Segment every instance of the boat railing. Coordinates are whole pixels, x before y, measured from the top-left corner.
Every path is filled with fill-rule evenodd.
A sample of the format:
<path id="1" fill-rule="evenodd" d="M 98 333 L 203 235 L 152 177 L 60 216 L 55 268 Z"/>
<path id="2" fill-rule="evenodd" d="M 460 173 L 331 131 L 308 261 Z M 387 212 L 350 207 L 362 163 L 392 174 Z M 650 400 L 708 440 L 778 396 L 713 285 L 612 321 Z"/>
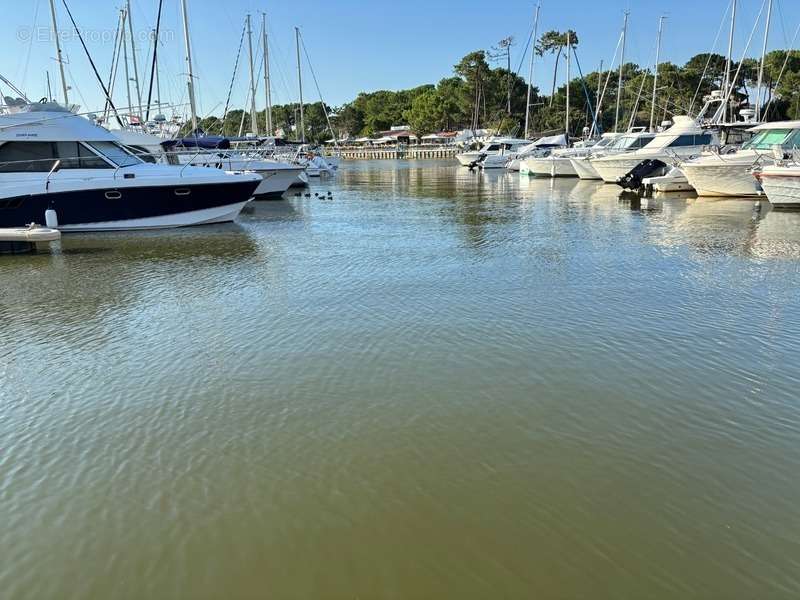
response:
<path id="1" fill-rule="evenodd" d="M 101 169 L 90 167 L 65 167 L 63 164 L 73 162 L 79 164 L 81 160 L 101 159 L 98 157 L 83 156 L 61 157 L 56 158 L 52 157 L 39 159 L 29 159 L 10 161 L 0 161 L 0 173 L 9 174 L 25 173 L 30 174 L 38 173 L 42 174 L 46 173 L 48 180 L 55 172 L 62 171 Z M 40 166 L 43 168 L 12 170 L 7 168 L 15 165 L 26 165 L 31 167 Z M 109 170 L 119 168 L 108 163 L 108 167 L 103 167 L 102 170 Z"/>
<path id="2" fill-rule="evenodd" d="M 276 160 L 274 153 L 268 149 L 252 149 L 242 150 L 220 149 L 199 149 L 194 151 L 190 150 L 175 150 L 165 151 L 161 154 L 169 164 L 179 165 L 184 168 L 188 166 L 204 166 L 236 171 L 245 170 L 251 170 L 258 166 L 257 163 L 269 160 Z"/>

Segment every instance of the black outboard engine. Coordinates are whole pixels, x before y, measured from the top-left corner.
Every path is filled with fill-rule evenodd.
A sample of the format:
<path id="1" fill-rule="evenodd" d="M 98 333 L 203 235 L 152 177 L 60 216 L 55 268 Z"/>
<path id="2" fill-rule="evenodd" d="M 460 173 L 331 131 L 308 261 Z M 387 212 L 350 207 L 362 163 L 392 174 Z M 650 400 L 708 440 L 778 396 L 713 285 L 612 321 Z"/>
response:
<path id="1" fill-rule="evenodd" d="M 469 170 L 472 171 L 477 167 L 478 167 L 481 162 L 486 156 L 486 154 L 480 154 L 477 159 L 471 162 L 468 166 Z"/>
<path id="2" fill-rule="evenodd" d="M 628 173 L 615 182 L 624 189 L 637 190 L 641 187 L 643 178 L 662 175 L 665 173 L 667 165 L 662 161 L 655 159 L 648 159 L 641 162 Z"/>

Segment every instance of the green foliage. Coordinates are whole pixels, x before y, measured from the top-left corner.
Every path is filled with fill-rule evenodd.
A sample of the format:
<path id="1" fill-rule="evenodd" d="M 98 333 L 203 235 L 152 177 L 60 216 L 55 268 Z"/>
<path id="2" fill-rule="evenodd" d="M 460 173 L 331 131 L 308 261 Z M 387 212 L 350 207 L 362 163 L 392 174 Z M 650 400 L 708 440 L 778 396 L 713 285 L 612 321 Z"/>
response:
<path id="1" fill-rule="evenodd" d="M 419 136 L 438 131 L 477 127 L 495 129 L 502 133 L 521 135 L 525 117 L 527 82 L 516 74 L 510 75 L 512 107 L 511 116 L 506 111 L 509 74 L 506 68 L 491 68 L 485 51 L 479 49 L 464 56 L 453 68 L 454 74 L 435 85 L 425 85 L 407 90 L 360 93 L 353 101 L 335 109 L 328 108 L 337 137 L 373 136 L 396 125 L 407 124 Z M 676 114 L 698 113 L 704 96 L 722 85 L 727 60 L 722 55 L 705 53 L 694 56 L 683 66 L 665 62 L 660 65 L 656 113 L 657 123 Z M 800 118 L 800 52 L 777 50 L 767 54 L 764 69 L 764 103 L 769 102 L 768 119 Z M 593 122 L 586 94 L 594 108 L 605 88 L 599 119 L 602 131 L 610 131 L 614 128 L 618 72 L 585 73 L 585 89 L 579 77 L 569 82 L 571 133 L 576 134 Z M 532 132 L 540 134 L 563 131 L 567 85 L 555 86 L 558 66 L 565 58 L 567 32 L 551 31 L 542 35 L 534 47 L 539 56 L 554 55 L 554 84 L 549 97 L 541 97 L 535 87 L 532 96 Z M 623 90 L 619 128 L 625 130 L 632 118 L 632 125 L 648 125 L 650 116 L 650 101 L 653 83 L 652 68 L 626 63 L 622 68 Z M 231 110 L 223 122 L 217 116 L 204 119 L 200 125 L 207 131 L 231 136 L 250 131 L 250 115 L 240 110 Z M 331 136 L 322 103 L 305 104 L 306 138 L 320 143 Z M 753 101 L 758 79 L 759 60 L 744 59 L 736 85 L 735 98 L 741 102 L 749 95 Z M 300 119 L 298 103 L 273 107 L 273 124 L 290 138 L 295 136 L 294 129 Z M 265 131 L 265 114 L 263 110 L 258 116 L 260 132 Z M 569 35 L 573 49 L 579 45 L 578 35 L 573 31 Z M 731 65 L 734 74 L 740 64 Z"/>

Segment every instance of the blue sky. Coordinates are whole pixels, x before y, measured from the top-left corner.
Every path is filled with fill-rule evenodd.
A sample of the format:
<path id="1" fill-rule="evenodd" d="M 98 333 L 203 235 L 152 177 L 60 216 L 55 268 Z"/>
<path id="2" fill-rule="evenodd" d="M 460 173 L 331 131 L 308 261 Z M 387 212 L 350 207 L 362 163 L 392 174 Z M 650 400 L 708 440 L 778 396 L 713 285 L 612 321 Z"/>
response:
<path id="1" fill-rule="evenodd" d="M 283 0 L 188 0 L 200 112 L 204 115 L 222 112 L 246 12 L 253 14 L 256 37 L 260 27 L 260 12 L 267 11 L 270 25 L 274 103 L 297 100 L 293 27 L 300 27 L 326 102 L 336 105 L 351 99 L 360 91 L 405 88 L 436 81 L 451 74 L 453 64 L 468 51 L 489 48 L 503 37 L 514 35 L 513 65 L 516 69 L 530 31 L 535 2 L 528 0 L 485 1 L 471 0 L 448 1 L 314 0 L 293 3 Z M 627 59 L 643 64 L 653 62 L 658 15 L 666 15 L 662 57 L 681 64 L 692 55 L 710 50 L 730 0 L 665 0 L 661 2 L 618 0 L 542 0 L 540 30 L 574 28 L 582 39 L 579 54 L 584 71 L 596 69 L 601 59 L 610 62 L 616 45 L 624 10 L 631 10 Z M 45 70 L 50 72 L 55 90 L 58 85 L 55 51 L 48 35 L 50 17 L 48 0 L 0 0 L 2 4 L 14 5 L 14 11 L 5 10 L 0 29 L 4 52 L 0 53 L 0 73 L 25 90 L 32 99 L 45 95 Z M 80 27 L 86 31 L 90 49 L 104 79 L 108 74 L 119 7 L 123 1 L 67 0 Z M 163 43 L 159 51 L 163 101 L 186 103 L 180 0 L 164 0 Z M 101 104 L 101 93 L 77 39 L 68 35 L 72 29 L 60 0 L 56 3 L 64 42 L 73 101 L 93 110 Z M 800 1 L 776 0 L 770 48 L 786 47 L 800 21 Z M 763 0 L 740 0 L 734 55 L 741 55 Z M 144 40 L 155 23 L 157 0 L 131 0 L 137 39 Z M 231 104 L 242 107 L 246 97 L 246 62 L 242 62 Z M 553 62 L 538 61 L 535 83 L 546 90 Z M 309 73 L 305 66 L 306 101 L 319 99 Z M 759 55 L 763 31 L 759 27 L 748 55 Z M 115 101 L 125 106 L 124 79 L 120 76 Z M 141 41 L 137 50 L 141 66 L 147 54 L 147 44 Z M 724 29 L 716 49 L 724 54 L 728 36 Z M 256 99 L 260 109 L 264 104 L 263 83 Z"/>

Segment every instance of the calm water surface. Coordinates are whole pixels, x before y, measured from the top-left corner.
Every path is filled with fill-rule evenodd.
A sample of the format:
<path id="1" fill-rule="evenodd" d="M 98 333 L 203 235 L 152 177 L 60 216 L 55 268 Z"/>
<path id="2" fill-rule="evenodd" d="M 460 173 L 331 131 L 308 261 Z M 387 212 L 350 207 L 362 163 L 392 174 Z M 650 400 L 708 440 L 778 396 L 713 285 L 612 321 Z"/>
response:
<path id="1" fill-rule="evenodd" d="M 511 174 L 473 174 L 442 162 L 395 163 L 345 163 L 336 181 L 278 203 L 259 203 L 236 224 L 170 232 L 66 236 L 53 254 L 0 258 L 0 597 L 13 599 L 268 598 L 659 598 L 798 598 L 800 589 L 800 214 L 755 209 L 752 201 L 693 200 L 679 197 L 642 203 L 619 198 L 615 188 L 586 182 L 527 180 Z M 334 200 L 318 200 L 313 193 L 330 190 Z"/>

